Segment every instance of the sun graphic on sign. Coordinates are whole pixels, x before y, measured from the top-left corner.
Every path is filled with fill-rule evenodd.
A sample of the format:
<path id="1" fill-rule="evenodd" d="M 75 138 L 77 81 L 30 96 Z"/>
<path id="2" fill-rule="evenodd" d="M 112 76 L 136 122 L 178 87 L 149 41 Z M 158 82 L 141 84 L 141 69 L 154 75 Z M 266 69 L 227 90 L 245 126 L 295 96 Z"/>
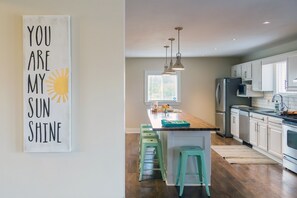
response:
<path id="1" fill-rule="evenodd" d="M 57 103 L 66 102 L 68 99 L 68 84 L 69 70 L 68 68 L 64 68 L 59 70 L 57 69 L 51 73 L 46 82 L 47 84 L 47 91 L 52 100 L 56 101 Z"/>

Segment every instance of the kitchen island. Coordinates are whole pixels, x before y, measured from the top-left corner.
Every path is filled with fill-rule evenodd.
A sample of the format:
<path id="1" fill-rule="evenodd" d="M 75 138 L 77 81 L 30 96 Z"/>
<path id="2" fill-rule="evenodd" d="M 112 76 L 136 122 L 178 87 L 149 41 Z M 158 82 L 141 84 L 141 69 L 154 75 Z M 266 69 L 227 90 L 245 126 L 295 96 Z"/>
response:
<path id="1" fill-rule="evenodd" d="M 154 131 L 159 131 L 160 137 L 162 144 L 164 163 L 165 170 L 166 176 L 166 185 L 175 185 L 177 170 L 179 154 L 176 149 L 181 146 L 187 146 L 192 145 L 199 146 L 204 149 L 205 153 L 206 166 L 208 170 L 208 176 L 209 186 L 211 183 L 211 136 L 210 132 L 219 130 L 220 129 L 206 122 L 187 113 L 183 112 L 179 113 L 169 112 L 165 114 L 164 112 L 153 112 L 148 109 L 147 111 L 152 127 Z M 193 174 L 197 172 L 197 165 L 195 160 L 191 159 L 188 162 L 187 174 L 185 178 L 185 185 L 197 185 L 199 180 L 197 175 Z M 186 121 L 190 123 L 190 127 L 163 127 L 161 121 L 162 119 L 171 120 L 182 120 Z"/>

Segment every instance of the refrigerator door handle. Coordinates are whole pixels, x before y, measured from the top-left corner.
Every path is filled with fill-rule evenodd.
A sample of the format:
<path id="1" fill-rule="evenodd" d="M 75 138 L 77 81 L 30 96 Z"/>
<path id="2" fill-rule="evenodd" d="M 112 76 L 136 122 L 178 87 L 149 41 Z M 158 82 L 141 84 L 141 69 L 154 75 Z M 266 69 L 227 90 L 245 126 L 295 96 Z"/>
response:
<path id="1" fill-rule="evenodd" d="M 220 104 L 220 93 L 221 93 L 220 89 L 220 85 L 218 82 L 216 89 L 216 100 L 217 104 Z"/>

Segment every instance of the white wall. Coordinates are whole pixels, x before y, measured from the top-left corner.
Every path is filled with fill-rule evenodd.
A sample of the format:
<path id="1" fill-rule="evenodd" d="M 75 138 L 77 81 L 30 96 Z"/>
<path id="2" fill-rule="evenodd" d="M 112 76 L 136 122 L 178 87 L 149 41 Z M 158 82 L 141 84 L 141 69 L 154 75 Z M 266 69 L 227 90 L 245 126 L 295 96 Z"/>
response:
<path id="1" fill-rule="evenodd" d="M 215 124 L 215 102 L 214 98 L 215 90 L 215 78 L 230 76 L 231 66 L 240 62 L 240 58 L 183 58 L 182 62 L 186 68 L 182 73 L 181 77 L 182 94 L 181 92 L 182 104 L 177 108 L 179 108 L 200 118 L 212 124 Z M 129 129 L 139 128 L 139 124 L 149 122 L 146 112 L 146 108 L 144 101 L 144 70 L 158 70 L 162 71 L 165 60 L 164 58 L 126 58 L 126 127 Z"/>
<path id="2" fill-rule="evenodd" d="M 0 160 L 0 197 L 11 198 L 96 198 L 100 197 L 109 198 L 119 198 L 124 197 L 125 186 L 124 181 L 125 167 L 124 163 L 125 151 L 124 145 L 125 139 L 124 131 L 125 127 L 124 114 L 124 74 L 125 70 L 124 47 L 124 0 L 87 0 L 83 1 L 63 0 L 42 1 L 34 0 L 0 0 L 0 70 Z M 23 81 L 22 30 L 22 15 L 54 15 L 65 14 L 71 16 L 72 44 L 72 119 L 73 153 L 23 153 L 22 148 L 22 119 L 23 97 L 22 93 Z"/>

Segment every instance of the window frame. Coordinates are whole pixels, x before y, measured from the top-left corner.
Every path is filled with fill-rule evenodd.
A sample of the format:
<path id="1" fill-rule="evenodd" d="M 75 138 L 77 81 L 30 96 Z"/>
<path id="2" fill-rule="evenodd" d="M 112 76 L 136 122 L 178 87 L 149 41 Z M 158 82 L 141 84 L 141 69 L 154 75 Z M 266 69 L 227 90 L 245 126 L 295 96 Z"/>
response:
<path id="1" fill-rule="evenodd" d="M 163 101 L 157 100 L 148 100 L 148 76 L 151 75 L 162 75 L 162 72 L 164 71 L 155 71 L 145 70 L 144 75 L 144 81 L 145 79 L 144 88 L 144 103 L 147 105 L 149 105 L 153 103 L 154 101 L 158 101 L 159 106 L 160 105 L 164 104 L 168 104 L 172 106 L 179 105 L 181 102 L 181 73 L 180 71 L 176 71 L 176 74 L 172 74 L 177 76 L 177 99 L 176 101 L 170 100 L 161 100 Z"/>
<path id="2" fill-rule="evenodd" d="M 273 65 L 275 71 L 275 75 L 274 77 L 275 81 L 274 88 L 274 94 L 280 94 L 284 96 L 289 96 L 296 95 L 296 92 L 294 91 L 287 91 L 286 88 L 281 90 L 281 84 L 280 80 L 287 80 L 288 76 L 287 74 L 288 70 L 287 65 L 288 64 L 287 57 L 283 57 L 283 58 L 279 60 L 274 62 Z M 285 79 L 282 78 L 284 77 L 279 76 L 284 72 L 280 71 L 280 66 L 277 64 L 285 64 Z"/>

